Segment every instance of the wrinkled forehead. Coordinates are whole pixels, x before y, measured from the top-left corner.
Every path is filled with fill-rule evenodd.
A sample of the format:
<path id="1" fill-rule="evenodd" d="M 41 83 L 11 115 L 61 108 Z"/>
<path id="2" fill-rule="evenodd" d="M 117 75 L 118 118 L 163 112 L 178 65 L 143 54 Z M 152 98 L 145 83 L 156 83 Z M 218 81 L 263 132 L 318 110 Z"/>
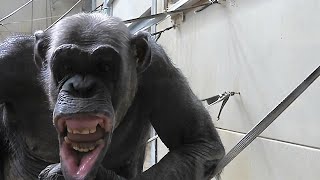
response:
<path id="1" fill-rule="evenodd" d="M 94 48 L 93 46 L 105 45 L 106 44 L 110 45 L 120 50 L 121 48 L 129 46 L 130 37 L 130 33 L 128 29 L 122 21 L 118 18 L 110 17 L 100 14 L 79 14 L 68 17 L 58 22 L 50 31 L 51 47 L 57 47 L 63 44 L 75 44 L 82 47 L 86 48 L 87 47 Z"/>

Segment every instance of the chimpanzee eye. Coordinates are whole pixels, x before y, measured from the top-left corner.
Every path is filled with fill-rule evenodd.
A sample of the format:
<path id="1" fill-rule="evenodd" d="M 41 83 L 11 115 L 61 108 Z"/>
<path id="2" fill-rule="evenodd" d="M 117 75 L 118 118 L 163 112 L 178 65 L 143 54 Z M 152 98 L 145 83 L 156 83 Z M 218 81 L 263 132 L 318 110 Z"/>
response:
<path id="1" fill-rule="evenodd" d="M 59 68 L 59 66 L 55 66 L 57 67 L 55 71 L 54 71 L 56 76 L 56 80 L 58 83 L 62 81 L 65 77 L 68 77 L 71 73 L 72 75 L 73 68 L 72 70 L 72 66 L 68 63 L 66 63 L 62 65 L 62 63 Z"/>
<path id="2" fill-rule="evenodd" d="M 99 66 L 97 67 L 99 72 L 102 73 L 110 72 L 111 70 L 111 66 L 108 64 L 104 63 L 100 63 L 96 66 Z"/>
<path id="3" fill-rule="evenodd" d="M 58 80 L 60 80 L 65 77 L 71 74 L 72 72 L 72 66 L 68 63 L 69 64 L 64 64 L 59 74 L 61 75 L 58 75 L 62 77 Z"/>
<path id="4" fill-rule="evenodd" d="M 110 71 L 110 66 L 108 65 L 104 65 L 102 71 L 102 72 L 106 72 Z"/>
<path id="5" fill-rule="evenodd" d="M 65 64 L 63 67 L 65 75 L 66 74 L 68 74 L 72 71 L 72 67 L 69 65 Z"/>

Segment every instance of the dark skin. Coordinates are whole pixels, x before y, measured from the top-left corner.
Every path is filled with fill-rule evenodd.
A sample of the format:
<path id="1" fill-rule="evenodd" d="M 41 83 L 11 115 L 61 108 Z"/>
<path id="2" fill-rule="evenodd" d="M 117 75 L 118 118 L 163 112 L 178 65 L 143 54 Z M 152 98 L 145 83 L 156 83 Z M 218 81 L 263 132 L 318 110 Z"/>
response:
<path id="1" fill-rule="evenodd" d="M 147 33 L 130 34 L 127 28 L 119 19 L 104 16 L 100 14 L 79 14 L 64 19 L 47 32 L 39 32 L 35 34 L 35 61 L 38 67 L 42 69 L 43 88 L 49 100 L 50 108 L 53 112 L 53 121 L 59 138 L 60 163 L 48 166 L 40 175 L 41 179 L 167 179 L 208 179 L 210 173 L 225 153 L 223 146 L 208 113 L 201 103 L 191 90 L 185 78 L 178 69 L 174 67 L 164 51 Z M 144 160 L 145 145 L 148 138 L 151 124 L 155 128 L 161 139 L 171 151 L 158 163 L 142 173 L 142 167 Z"/>

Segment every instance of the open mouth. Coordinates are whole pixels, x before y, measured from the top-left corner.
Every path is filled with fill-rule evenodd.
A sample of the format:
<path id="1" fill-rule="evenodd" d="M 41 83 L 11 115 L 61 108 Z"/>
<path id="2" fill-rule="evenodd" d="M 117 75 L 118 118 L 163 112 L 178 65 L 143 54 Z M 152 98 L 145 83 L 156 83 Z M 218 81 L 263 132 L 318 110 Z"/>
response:
<path id="1" fill-rule="evenodd" d="M 112 131 L 112 121 L 109 117 L 105 115 L 95 114 L 73 114 L 57 118 L 53 121 L 59 133 L 60 143 L 60 155 L 62 167 L 66 173 L 74 179 L 83 179 L 88 176 L 97 162 L 99 156 L 106 148 L 106 141 L 109 137 Z"/>

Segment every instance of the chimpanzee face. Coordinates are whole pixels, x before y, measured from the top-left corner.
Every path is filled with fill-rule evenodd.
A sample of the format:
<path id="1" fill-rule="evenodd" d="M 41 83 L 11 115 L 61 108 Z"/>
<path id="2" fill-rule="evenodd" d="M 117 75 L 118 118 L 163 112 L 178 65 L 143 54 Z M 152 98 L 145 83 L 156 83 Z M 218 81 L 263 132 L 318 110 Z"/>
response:
<path id="1" fill-rule="evenodd" d="M 59 135 L 60 149 L 60 158 L 64 175 L 66 179 L 86 179 L 95 177 L 98 167 L 105 155 L 112 137 L 112 133 L 121 121 L 134 98 L 137 87 L 137 73 L 146 67 L 150 58 L 150 54 L 147 42 L 143 37 L 132 37 L 127 28 L 119 19 L 105 16 L 100 14 L 79 14 L 64 19 L 59 22 L 51 29 L 47 32 L 37 32 L 36 35 L 35 59 L 37 64 L 42 67 L 42 77 L 44 81 L 44 85 L 53 110 L 53 122 Z"/>

